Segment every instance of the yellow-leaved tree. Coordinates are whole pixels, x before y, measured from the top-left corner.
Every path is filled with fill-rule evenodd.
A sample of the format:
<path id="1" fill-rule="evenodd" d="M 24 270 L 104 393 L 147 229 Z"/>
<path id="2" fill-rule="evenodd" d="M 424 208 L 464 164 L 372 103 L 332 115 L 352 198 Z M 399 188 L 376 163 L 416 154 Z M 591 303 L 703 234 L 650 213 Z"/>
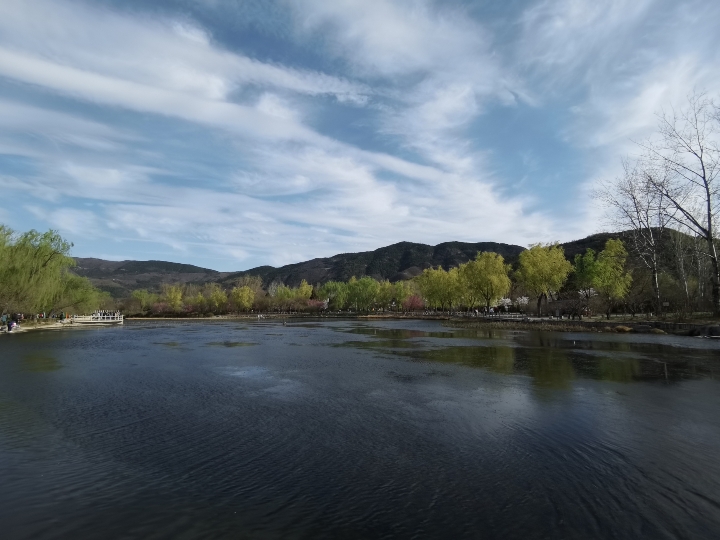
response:
<path id="1" fill-rule="evenodd" d="M 529 292 L 537 297 L 537 305 L 538 315 L 541 315 L 542 301 L 549 295 L 559 291 L 566 281 L 568 276 L 572 269 L 572 264 L 565 258 L 563 248 L 556 244 L 536 244 L 519 254 L 519 266 L 516 276 L 518 280 Z"/>
<path id="2" fill-rule="evenodd" d="M 240 287 L 234 287 L 231 291 L 231 300 L 233 304 L 238 311 L 247 311 L 252 307 L 255 296 L 255 293 L 249 286 L 245 285 Z"/>
<path id="3" fill-rule="evenodd" d="M 457 305 L 462 295 L 460 273 L 459 268 L 453 268 L 446 272 L 442 267 L 438 266 L 438 269 L 430 268 L 423 271 L 423 273 L 415 278 L 418 287 L 427 305 L 434 308 L 449 309 Z"/>
<path id="4" fill-rule="evenodd" d="M 488 309 L 510 291 L 511 281 L 509 277 L 510 265 L 505 264 L 503 257 L 495 252 L 483 252 L 477 254 L 476 258 L 461 266 L 460 271 L 463 287 L 467 292 L 467 296 L 473 300 L 482 299 Z M 467 306 L 472 307 L 473 301 L 469 301 Z"/>
<path id="5" fill-rule="evenodd" d="M 164 285 L 163 288 L 162 298 L 167 305 L 168 309 L 175 312 L 179 312 L 183 306 L 183 294 L 182 287 L 178 285 Z"/>
<path id="6" fill-rule="evenodd" d="M 228 299 L 224 290 L 216 283 L 210 283 L 205 286 L 205 293 L 207 304 L 214 313 L 217 313 L 225 310 Z"/>
<path id="7" fill-rule="evenodd" d="M 313 291 L 313 288 L 304 278 L 299 285 L 296 290 L 296 298 L 300 300 L 305 300 L 310 299 Z"/>

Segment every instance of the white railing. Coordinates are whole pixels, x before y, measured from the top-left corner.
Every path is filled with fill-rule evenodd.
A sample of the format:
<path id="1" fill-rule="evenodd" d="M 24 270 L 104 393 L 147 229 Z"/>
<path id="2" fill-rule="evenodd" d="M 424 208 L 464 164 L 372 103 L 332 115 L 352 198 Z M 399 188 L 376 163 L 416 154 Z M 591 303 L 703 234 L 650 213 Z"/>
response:
<path id="1" fill-rule="evenodd" d="M 104 323 L 102 322 L 110 323 L 123 322 L 123 314 L 93 314 L 91 315 L 73 315 L 71 320 L 74 322 L 83 323 Z"/>

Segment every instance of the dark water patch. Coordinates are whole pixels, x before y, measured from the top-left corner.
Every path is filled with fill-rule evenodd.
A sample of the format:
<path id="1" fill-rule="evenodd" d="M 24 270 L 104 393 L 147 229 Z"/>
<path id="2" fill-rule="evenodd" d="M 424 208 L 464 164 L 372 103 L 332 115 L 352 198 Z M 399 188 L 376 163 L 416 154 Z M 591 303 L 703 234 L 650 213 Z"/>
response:
<path id="1" fill-rule="evenodd" d="M 362 349 L 424 349 L 427 345 L 413 341 L 402 339 L 382 339 L 380 340 L 356 341 L 348 341 L 332 344 L 332 346 L 339 347 L 348 347 Z"/>
<path id="2" fill-rule="evenodd" d="M 453 377 L 452 373 L 435 370 L 423 372 L 410 374 L 397 372 L 398 371 L 390 371 L 386 372 L 386 376 L 399 382 L 410 383 L 429 379 L 435 377 Z"/>
<path id="3" fill-rule="evenodd" d="M 347 333 L 364 335 L 378 338 L 379 339 L 391 339 L 396 340 L 418 338 L 456 339 L 460 338 L 464 339 L 481 340 L 506 339 L 517 332 L 489 329 L 463 329 L 447 327 L 440 330 L 436 330 L 396 328 L 386 328 L 374 326 L 355 326 L 350 328 L 344 327 L 339 327 L 335 329 Z"/>
<path id="4" fill-rule="evenodd" d="M 152 345 L 159 345 L 164 347 L 168 349 L 174 350 L 179 352 L 182 351 L 191 351 L 192 349 L 189 344 L 181 342 L 175 341 L 162 341 L 158 342 L 153 342 Z"/>
<path id="5" fill-rule="evenodd" d="M 50 372 L 58 370 L 63 367 L 56 357 L 51 354 L 42 352 L 33 352 L 22 355 L 22 369 L 31 372 Z"/>
<path id="6" fill-rule="evenodd" d="M 216 347 L 224 347 L 229 348 L 242 347 L 255 346 L 259 343 L 251 342 L 227 341 L 223 341 L 221 342 L 209 342 L 205 345 Z"/>
<path id="7" fill-rule="evenodd" d="M 368 327 L 363 326 L 346 329 L 342 328 L 337 330 L 349 333 L 369 336 L 387 340 L 400 340 L 424 337 L 452 337 L 452 332 L 433 332 L 418 330 L 396 328 Z"/>

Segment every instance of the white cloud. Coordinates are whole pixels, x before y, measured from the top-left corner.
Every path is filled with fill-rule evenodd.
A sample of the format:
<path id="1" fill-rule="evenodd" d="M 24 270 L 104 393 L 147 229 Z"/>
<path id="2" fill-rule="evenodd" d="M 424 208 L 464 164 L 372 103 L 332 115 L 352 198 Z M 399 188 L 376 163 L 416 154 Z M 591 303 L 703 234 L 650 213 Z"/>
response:
<path id="1" fill-rule="evenodd" d="M 201 98 L 179 91 L 173 91 L 64 66 L 31 56 L 0 48 L 0 74 L 28 83 L 44 86 L 67 95 L 105 105 L 122 106 L 136 111 L 160 114 L 222 128 L 244 135 L 257 137 L 287 139 L 311 139 L 317 137 L 314 132 L 292 121 L 263 113 L 256 108 L 227 102 Z"/>
<path id="2" fill-rule="evenodd" d="M 533 99 L 524 85 L 493 47 L 493 35 L 461 9 L 455 10 L 429 1 L 345 0 L 333 2 L 309 0 L 304 2 L 291 2 L 300 26 L 306 32 L 325 32 L 331 49 L 348 61 L 357 74 L 385 82 L 391 89 L 387 92 L 394 97 L 384 111 L 380 132 L 400 138 L 404 146 L 419 154 L 422 159 L 444 170 L 464 174 L 478 174 L 484 165 L 482 153 L 474 149 L 467 129 L 489 103 L 514 105 L 516 96 L 531 103 Z"/>
<path id="3" fill-rule="evenodd" d="M 335 74 L 259 61 L 219 46 L 210 30 L 183 18 L 131 15 L 76 2 L 7 0 L 0 23 L 0 76 L 36 87 L 26 103 L 0 98 L 0 152 L 31 158 L 34 170 L 14 175 L 5 186 L 11 197 L 21 192 L 37 217 L 74 235 L 91 228 L 128 239 L 167 245 L 189 258 L 198 253 L 229 254 L 240 267 L 246 262 L 279 264 L 337 252 L 370 249 L 398 241 L 494 240 L 519 243 L 582 236 L 598 227 L 586 197 L 573 204 L 578 214 L 570 218 L 529 211 L 537 202 L 530 190 L 525 197 L 508 198 L 495 188 L 508 180 L 492 170 L 492 154 L 476 142 L 487 112 L 545 106 L 572 109 L 571 121 L 536 137 L 560 138 L 587 161 L 584 177 L 565 179 L 568 192 L 612 172 L 629 141 L 651 131 L 656 108 L 680 98 L 695 85 L 717 88 L 717 38 L 710 38 L 714 9 L 706 8 L 704 18 L 693 20 L 689 9 L 661 0 L 594 2 L 586 0 L 532 3 L 510 28 L 518 34 L 503 45 L 488 25 L 439 1 L 352 0 L 287 2 L 298 30 L 296 45 L 320 44 L 315 52 L 339 71 Z M 363 140 L 352 132 L 358 125 L 378 138 L 365 146 L 333 139 L 316 126 L 337 121 L 323 108 L 330 97 L 368 107 L 352 109 L 360 119 L 343 127 L 346 140 Z M 535 174 L 546 173 L 539 150 L 524 149 L 526 188 L 535 189 Z M 163 145 L 142 128 L 153 123 L 177 129 Z M 669 34 L 662 13 L 675 16 L 673 39 L 661 39 Z M 196 163 L 199 171 L 187 172 L 187 163 Z M 40 96 L 53 96 L 38 107 Z M 696 30 L 703 40 L 691 43 Z M 227 148 L 211 147 L 219 139 Z M 58 112 L 64 102 L 75 106 Z"/>
<path id="4" fill-rule="evenodd" d="M 301 151 L 289 152 L 267 148 L 256 156 L 258 162 L 269 161 L 258 175 L 255 188 L 239 180 L 235 186 L 239 191 L 223 191 L 214 186 L 178 186 L 155 182 L 151 173 L 140 167 L 105 169 L 74 163 L 64 163 L 54 174 L 42 175 L 25 184 L 26 191 L 53 193 L 52 207 L 38 205 L 37 217 L 74 236 L 79 234 L 79 228 L 92 229 L 96 223 L 105 224 L 95 230 L 129 239 L 136 238 L 169 246 L 186 257 L 199 252 L 225 253 L 273 264 L 283 264 L 314 256 L 327 256 L 340 252 L 369 249 L 404 240 L 435 243 L 451 239 L 471 241 L 501 238 L 505 241 L 525 243 L 527 238 L 538 239 L 553 232 L 551 224 L 542 215 L 527 215 L 522 201 L 506 202 L 501 200 L 487 184 L 442 172 L 432 181 L 398 183 L 381 180 L 381 170 L 362 154 L 340 156 L 310 146 Z M 69 201 L 95 201 L 87 210 L 78 211 L 63 205 Z M 242 267 L 243 259 L 237 261 L 229 267 Z"/>
<path id="5" fill-rule="evenodd" d="M 578 179 L 577 199 L 588 221 L 600 223 L 598 209 L 586 195 L 599 181 L 611 179 L 621 173 L 621 158 L 639 152 L 633 141 L 640 141 L 655 134 L 660 109 L 682 106 L 686 96 L 695 90 L 708 90 L 715 95 L 720 87 L 720 75 L 715 67 L 720 61 L 719 41 L 715 26 L 720 14 L 720 3 L 697 0 L 677 3 L 670 0 L 611 0 L 605 3 L 586 0 L 544 0 L 528 8 L 521 18 L 523 33 L 517 44 L 517 63 L 525 65 L 534 76 L 542 99 L 550 103 L 568 95 L 575 95 L 570 123 L 565 125 L 561 133 L 567 143 L 586 156 L 586 177 Z"/>
<path id="6" fill-rule="evenodd" d="M 346 98 L 356 96 L 360 98 L 368 91 L 367 87 L 325 74 L 260 62 L 239 54 L 231 53 L 215 46 L 205 30 L 183 21 L 143 17 L 133 17 L 75 2 L 42 0 L 4 0 L 3 15 L 0 19 L 0 43 L 12 49 L 21 48 L 27 56 L 45 59 L 48 63 L 74 67 L 78 70 L 190 95 L 203 99 L 220 100 L 227 99 L 230 92 L 244 85 L 266 85 L 312 95 L 329 94 Z"/>
<path id="7" fill-rule="evenodd" d="M 623 53 L 627 55 L 639 41 L 635 31 L 647 18 L 655 0 L 609 0 L 602 2 L 590 0 L 544 0 L 529 7 L 521 17 L 523 33 L 519 43 L 518 57 L 520 61 L 546 73 L 552 78 L 567 81 L 566 75 L 578 70 L 591 72 L 617 66 L 612 66 L 614 60 Z M 624 62 L 629 61 L 625 55 Z"/>
<path id="8" fill-rule="evenodd" d="M 102 221 L 95 212 L 88 210 L 84 210 L 72 208 L 58 208 L 49 210 L 33 205 L 29 205 L 24 208 L 33 214 L 38 218 L 48 223 L 51 228 L 65 232 L 70 234 L 77 238 L 89 238 L 102 236 L 106 232 Z"/>

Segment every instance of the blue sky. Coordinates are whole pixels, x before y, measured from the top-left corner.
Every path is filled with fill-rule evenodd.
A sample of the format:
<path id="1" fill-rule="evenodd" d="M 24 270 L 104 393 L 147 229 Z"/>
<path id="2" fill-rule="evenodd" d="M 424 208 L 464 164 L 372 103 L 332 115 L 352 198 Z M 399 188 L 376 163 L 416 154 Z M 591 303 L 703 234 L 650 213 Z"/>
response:
<path id="1" fill-rule="evenodd" d="M 369 250 L 403 240 L 434 244 L 445 241 L 497 241 L 521 244 L 578 238 L 604 228 L 599 207 L 589 196 L 597 182 L 618 175 L 622 156 L 633 152 L 633 143 L 652 134 L 658 110 L 677 105 L 696 87 L 715 95 L 720 81 L 720 2 L 651 0 L 458 1 L 351 0 L 139 1 L 2 0 L 0 23 L 0 221 L 18 230 L 54 228 L 75 243 L 73 255 L 117 259 L 157 259 L 190 263 L 220 270 L 240 270 L 263 264 L 279 265 L 337 253 Z"/>

